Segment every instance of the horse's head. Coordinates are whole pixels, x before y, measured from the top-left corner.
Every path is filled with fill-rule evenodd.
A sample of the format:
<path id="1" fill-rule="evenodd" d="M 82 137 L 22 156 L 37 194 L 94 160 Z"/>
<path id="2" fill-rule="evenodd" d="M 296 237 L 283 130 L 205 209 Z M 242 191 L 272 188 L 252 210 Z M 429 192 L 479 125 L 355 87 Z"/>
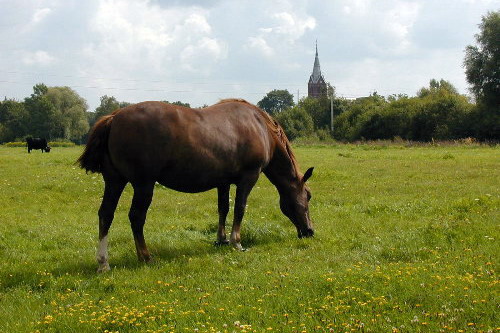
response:
<path id="1" fill-rule="evenodd" d="M 306 184 L 306 182 L 311 176 L 314 168 L 309 168 L 301 179 L 295 180 L 291 185 L 289 190 L 280 193 L 280 207 L 282 211 L 292 222 L 296 226 L 299 238 L 306 237 L 310 237 L 314 235 L 314 231 L 312 226 L 312 222 L 309 216 L 309 210 L 308 205 L 311 198 L 311 194 L 310 190 Z"/>
<path id="2" fill-rule="evenodd" d="M 50 146 L 47 146 L 44 148 L 45 152 L 50 152 L 51 148 Z"/>

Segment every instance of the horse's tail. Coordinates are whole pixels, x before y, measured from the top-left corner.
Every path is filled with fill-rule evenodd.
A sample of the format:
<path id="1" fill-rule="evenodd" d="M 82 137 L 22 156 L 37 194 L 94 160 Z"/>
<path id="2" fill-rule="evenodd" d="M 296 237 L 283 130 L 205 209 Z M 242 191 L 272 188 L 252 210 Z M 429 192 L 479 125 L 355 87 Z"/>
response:
<path id="1" fill-rule="evenodd" d="M 102 171 L 105 157 L 108 152 L 108 148 L 107 146 L 110 128 L 114 115 L 114 113 L 103 117 L 96 122 L 91 131 L 84 151 L 77 161 L 81 168 L 86 170 L 86 172 L 92 172 L 101 173 Z"/>

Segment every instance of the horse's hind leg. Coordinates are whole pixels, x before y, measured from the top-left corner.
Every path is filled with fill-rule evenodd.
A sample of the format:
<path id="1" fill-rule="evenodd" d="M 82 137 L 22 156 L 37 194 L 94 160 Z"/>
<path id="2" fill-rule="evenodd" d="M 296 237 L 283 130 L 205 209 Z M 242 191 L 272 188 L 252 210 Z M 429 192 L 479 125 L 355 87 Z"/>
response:
<path id="1" fill-rule="evenodd" d="M 230 185 L 225 185 L 218 188 L 218 205 L 219 221 L 217 235 L 217 240 L 216 245 L 221 245 L 230 244 L 226 237 L 225 226 L 226 220 L 229 210 L 229 197 Z"/>
<path id="2" fill-rule="evenodd" d="M 108 262 L 108 252 L 107 248 L 108 242 L 108 232 L 114 217 L 114 213 L 119 199 L 126 184 L 124 180 L 115 178 L 107 180 L 105 176 L 105 187 L 103 199 L 98 213 L 99 219 L 99 243 L 97 253 L 97 260 L 99 265 L 98 272 L 102 272 L 110 270 Z"/>
<path id="3" fill-rule="evenodd" d="M 143 228 L 145 223 L 147 211 L 150 205 L 152 199 L 154 186 L 154 182 L 150 182 L 146 183 L 133 183 L 134 193 L 130 210 L 129 217 L 134 237 L 138 259 L 145 262 L 150 261 L 150 254 L 148 250 L 144 239 Z"/>

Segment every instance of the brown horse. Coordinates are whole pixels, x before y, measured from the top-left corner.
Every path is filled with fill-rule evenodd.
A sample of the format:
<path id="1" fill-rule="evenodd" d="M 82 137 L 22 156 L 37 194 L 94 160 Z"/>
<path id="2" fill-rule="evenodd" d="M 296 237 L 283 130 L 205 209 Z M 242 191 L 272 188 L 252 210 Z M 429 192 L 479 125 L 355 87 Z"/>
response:
<path id="1" fill-rule="evenodd" d="M 103 117 L 94 125 L 83 153 L 77 161 L 87 171 L 102 173 L 105 183 L 104 194 L 99 211 L 99 243 L 97 257 L 100 272 L 109 270 L 107 247 L 107 236 L 119 198 L 126 184 L 130 181 L 134 190 L 129 216 L 139 260 L 150 261 L 150 256 L 142 233 L 147 211 L 152 199 L 155 182 L 177 191 L 195 193 L 217 188 L 219 220 L 217 239 L 219 244 L 231 244 L 238 249 L 243 249 L 240 243 L 240 227 L 248 196 L 262 171 L 279 191 L 281 211 L 296 225 L 299 237 L 309 237 L 314 233 L 308 211 L 308 202 L 312 196 L 305 183 L 312 174 L 313 168 L 308 169 L 304 175 L 300 173 L 288 140 L 281 127 L 265 112 L 245 101 L 232 99 L 201 109 L 193 109 L 156 102 L 145 102 L 123 108 Z M 236 192 L 232 230 L 228 241 L 225 232 L 225 223 L 229 208 L 229 191 L 231 183 L 236 185 Z"/>

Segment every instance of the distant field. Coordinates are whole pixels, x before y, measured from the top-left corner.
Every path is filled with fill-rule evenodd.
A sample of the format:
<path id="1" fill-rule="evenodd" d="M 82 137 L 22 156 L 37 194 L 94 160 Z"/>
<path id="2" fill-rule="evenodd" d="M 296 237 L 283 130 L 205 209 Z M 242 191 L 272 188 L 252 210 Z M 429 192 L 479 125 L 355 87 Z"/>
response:
<path id="1" fill-rule="evenodd" d="M 83 147 L 55 148 L 48 154 L 35 151 L 28 155 L 24 148 L 0 148 L 0 332 L 386 332 L 500 332 L 498 267 L 500 243 L 500 148 L 484 146 L 432 146 L 418 147 L 361 145 L 297 146 L 295 151 L 303 171 L 315 165 L 315 172 L 310 181 L 313 196 L 310 207 L 316 230 L 316 238 L 298 240 L 294 226 L 279 212 L 277 192 L 263 175 L 251 194 L 242 227 L 242 243 L 250 251 L 238 252 L 228 247 L 213 247 L 217 225 L 216 192 L 182 194 L 157 186 L 144 232 L 155 262 L 148 265 L 137 262 L 134 243 L 127 216 L 132 191 L 129 185 L 122 197 L 110 233 L 110 273 L 96 275 L 97 215 L 103 184 L 100 175 L 86 174 L 73 164 Z"/>

